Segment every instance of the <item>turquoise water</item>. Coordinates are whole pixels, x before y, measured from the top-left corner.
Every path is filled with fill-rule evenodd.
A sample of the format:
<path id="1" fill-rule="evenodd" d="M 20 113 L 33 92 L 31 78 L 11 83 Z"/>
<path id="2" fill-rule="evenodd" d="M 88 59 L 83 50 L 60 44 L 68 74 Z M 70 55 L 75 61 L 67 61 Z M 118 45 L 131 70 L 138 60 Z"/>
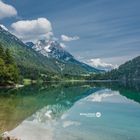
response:
<path id="1" fill-rule="evenodd" d="M 40 86 L 32 86 L 21 88 L 22 89 L 1 90 L 0 95 L 0 120 L 1 132 L 8 130 L 11 135 L 19 137 L 22 140 L 140 140 L 140 95 L 139 84 L 133 85 L 121 85 L 109 83 L 104 84 L 102 83 L 81 83 L 79 84 L 59 84 Z"/>

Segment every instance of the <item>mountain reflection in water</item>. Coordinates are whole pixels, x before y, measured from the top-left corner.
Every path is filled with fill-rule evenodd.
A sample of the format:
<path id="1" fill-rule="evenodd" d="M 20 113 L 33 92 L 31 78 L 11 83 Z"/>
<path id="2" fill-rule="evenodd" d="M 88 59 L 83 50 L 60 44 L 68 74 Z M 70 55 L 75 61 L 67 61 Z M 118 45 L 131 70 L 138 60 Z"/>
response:
<path id="1" fill-rule="evenodd" d="M 0 132 L 2 132 L 13 129 L 14 128 L 20 124 L 23 120 L 30 116 L 38 110 L 46 106 L 49 108 L 49 106 L 55 106 L 55 117 L 61 116 L 61 114 L 65 111 L 69 109 L 76 101 L 86 96 L 95 91 L 99 90 L 99 88 L 93 88 L 88 85 L 82 85 L 78 86 L 72 85 L 71 86 L 65 85 L 52 85 L 46 86 L 38 85 L 40 86 L 35 85 L 34 86 L 30 86 L 24 87 L 20 89 L 12 89 L 8 90 L 6 89 L 0 90 Z"/>
<path id="2" fill-rule="evenodd" d="M 87 98 L 87 100 L 91 100 L 94 102 L 101 102 L 105 99 L 112 96 L 119 95 L 126 97 L 129 99 L 134 101 L 140 103 L 140 98 L 139 83 L 135 84 L 133 82 L 133 85 L 129 83 L 130 84 L 106 83 L 84 83 L 68 84 L 60 83 L 62 84 L 39 85 L 35 85 L 24 87 L 20 89 L 1 89 L 0 92 L 0 131 L 3 132 L 8 130 L 9 131 L 15 128 L 21 124 L 23 120 L 25 125 L 26 121 L 26 119 L 29 123 L 31 121 L 35 123 L 40 123 L 45 125 L 49 125 L 50 120 L 55 121 L 60 118 L 62 119 L 65 118 L 65 112 L 67 112 L 75 103 L 83 98 Z M 62 124 L 64 128 L 70 125 L 80 125 L 80 122 L 74 121 L 66 121 Z M 112 97 L 112 102 L 115 101 Z M 91 94 L 90 98 L 87 97 Z"/>

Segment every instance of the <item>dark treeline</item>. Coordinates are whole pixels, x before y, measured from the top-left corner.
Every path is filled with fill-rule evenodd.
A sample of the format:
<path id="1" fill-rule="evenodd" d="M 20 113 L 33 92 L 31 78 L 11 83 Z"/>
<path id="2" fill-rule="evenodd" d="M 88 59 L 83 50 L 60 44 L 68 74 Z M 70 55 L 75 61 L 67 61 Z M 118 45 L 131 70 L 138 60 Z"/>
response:
<path id="1" fill-rule="evenodd" d="M 0 84 L 2 85 L 6 84 L 10 84 L 17 83 L 19 79 L 19 71 L 17 66 L 11 54 L 10 55 L 10 51 L 7 47 L 7 49 L 3 49 L 5 48 L 0 44 Z"/>

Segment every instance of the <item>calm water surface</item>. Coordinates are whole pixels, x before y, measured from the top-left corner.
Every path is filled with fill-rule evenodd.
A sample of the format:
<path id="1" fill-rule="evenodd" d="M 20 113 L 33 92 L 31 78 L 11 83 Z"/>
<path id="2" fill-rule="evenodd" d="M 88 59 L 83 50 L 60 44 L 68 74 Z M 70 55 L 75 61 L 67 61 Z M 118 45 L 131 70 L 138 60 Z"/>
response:
<path id="1" fill-rule="evenodd" d="M 62 84 L 43 85 L 39 85 L 29 86 L 18 89 L 0 89 L 0 132 L 9 131 L 11 135 L 19 137 L 22 140 L 140 140 L 140 85 L 136 84 L 122 85 L 114 83 L 105 83 L 107 84 L 99 83 L 94 83 L 66 84 Z"/>

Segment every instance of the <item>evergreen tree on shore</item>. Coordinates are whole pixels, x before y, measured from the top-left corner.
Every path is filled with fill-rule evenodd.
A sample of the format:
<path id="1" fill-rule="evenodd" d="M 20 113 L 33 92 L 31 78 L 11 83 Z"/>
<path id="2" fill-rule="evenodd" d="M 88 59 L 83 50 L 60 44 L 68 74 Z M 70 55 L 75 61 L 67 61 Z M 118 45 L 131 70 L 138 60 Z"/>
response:
<path id="1" fill-rule="evenodd" d="M 14 61 L 14 60 L 10 53 L 10 50 L 8 49 L 5 50 L 4 48 L 0 43 L 0 84 L 10 84 L 17 83 L 19 78 L 19 72 L 15 62 Z"/>

